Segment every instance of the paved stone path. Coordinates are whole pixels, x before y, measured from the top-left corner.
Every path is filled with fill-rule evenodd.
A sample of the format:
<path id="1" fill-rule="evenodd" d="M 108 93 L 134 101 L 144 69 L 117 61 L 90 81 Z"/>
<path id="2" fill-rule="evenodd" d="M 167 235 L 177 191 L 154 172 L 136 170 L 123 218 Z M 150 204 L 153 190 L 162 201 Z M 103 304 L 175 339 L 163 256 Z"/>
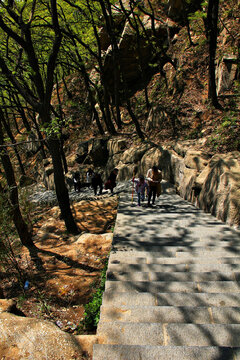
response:
<path id="1" fill-rule="evenodd" d="M 94 345 L 93 360 L 240 360 L 240 352 L 240 232 L 231 228 L 208 214 L 204 213 L 172 192 L 165 183 L 164 191 L 153 208 L 141 207 L 136 206 L 136 198 L 131 204 L 131 191 L 121 195 L 112 249 L 110 256 L 105 290 L 97 333 L 101 338 L 102 344 Z"/>

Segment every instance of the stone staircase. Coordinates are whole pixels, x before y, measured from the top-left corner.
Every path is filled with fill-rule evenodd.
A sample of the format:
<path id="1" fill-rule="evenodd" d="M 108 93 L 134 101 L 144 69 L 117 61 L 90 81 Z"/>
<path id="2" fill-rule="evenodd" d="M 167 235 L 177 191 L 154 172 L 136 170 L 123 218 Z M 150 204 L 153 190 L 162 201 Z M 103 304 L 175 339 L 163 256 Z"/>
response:
<path id="1" fill-rule="evenodd" d="M 158 201 L 160 205 L 150 208 L 131 206 L 131 194 L 126 194 L 121 197 L 118 213 L 113 245 L 109 261 L 106 286 L 101 309 L 101 314 L 97 332 L 101 343 L 93 346 L 93 360 L 240 360 L 240 288 L 239 284 L 240 274 L 240 232 L 232 229 L 209 215 L 202 212 L 176 195 L 165 192 Z"/>

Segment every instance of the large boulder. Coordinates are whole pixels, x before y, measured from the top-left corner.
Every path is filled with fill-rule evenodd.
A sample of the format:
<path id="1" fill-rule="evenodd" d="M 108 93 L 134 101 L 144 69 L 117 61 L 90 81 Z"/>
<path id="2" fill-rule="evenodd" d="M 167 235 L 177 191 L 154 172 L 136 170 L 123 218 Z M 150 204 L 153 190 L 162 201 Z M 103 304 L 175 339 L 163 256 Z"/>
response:
<path id="1" fill-rule="evenodd" d="M 111 157 L 109 157 L 105 170 L 106 176 L 109 176 L 110 172 L 115 168 L 117 167 L 118 168 L 121 161 L 122 155 L 123 154 L 117 154 Z M 119 180 L 119 176 L 118 174 L 118 178 Z"/>
<path id="2" fill-rule="evenodd" d="M 78 163 L 78 154 L 71 154 L 67 156 L 66 155 L 66 159 L 68 167 L 73 167 L 77 164 L 75 163 Z"/>
<path id="3" fill-rule="evenodd" d="M 42 173 L 41 174 L 40 179 L 43 183 L 47 190 L 52 190 L 55 188 L 54 181 L 54 171 L 52 163 L 50 158 L 46 159 L 44 159 L 42 163 L 43 165 Z"/>
<path id="4" fill-rule="evenodd" d="M 184 168 L 184 172 L 183 175 L 182 180 L 179 187 L 179 194 L 185 199 L 189 201 L 192 201 L 193 199 L 193 189 L 192 189 L 196 179 L 197 173 L 197 171 L 192 169 L 186 168 Z"/>
<path id="5" fill-rule="evenodd" d="M 209 173 L 209 167 L 205 167 L 198 175 L 196 178 L 195 182 L 194 187 L 201 190 L 203 186 L 203 185 L 206 181 Z"/>
<path id="6" fill-rule="evenodd" d="M 218 78 L 217 85 L 217 94 L 221 94 L 225 91 L 230 89 L 236 77 L 238 67 L 237 62 L 238 64 L 237 56 L 231 55 L 224 55 L 217 69 L 217 80 Z"/>
<path id="7" fill-rule="evenodd" d="M 91 249 L 95 251 L 93 252 L 97 252 L 100 251 L 100 255 L 102 251 L 108 251 L 113 239 L 113 234 L 112 232 L 110 233 L 97 234 L 87 233 L 83 234 L 78 237 L 75 244 L 80 246 L 81 249 L 85 250 L 85 252 L 91 252 L 90 248 Z"/>
<path id="8" fill-rule="evenodd" d="M 107 144 L 107 148 L 109 153 L 109 156 L 115 156 L 117 154 L 121 153 L 126 150 L 127 146 L 127 143 L 125 139 L 110 139 Z"/>
<path id="9" fill-rule="evenodd" d="M 226 155 L 220 154 L 215 155 L 210 161 L 206 170 L 207 176 L 205 172 L 205 181 L 202 186 L 198 201 L 198 205 L 204 210 L 214 215 L 218 218 L 232 225 L 240 225 L 240 155 L 237 151 Z"/>
<path id="10" fill-rule="evenodd" d="M 175 67 L 170 63 L 168 63 L 164 65 L 163 69 L 165 76 L 165 77 L 167 84 L 168 91 L 176 91 L 176 71 Z"/>
<path id="11" fill-rule="evenodd" d="M 16 304 L 15 303 L 14 300 L 10 299 L 5 299 L 1 298 L 0 301 L 0 314 L 4 312 L 11 312 L 12 307 Z M 3 292 L 2 294 L 0 294 L 2 296 L 3 296 Z"/>
<path id="12" fill-rule="evenodd" d="M 161 109 L 157 107 L 153 107 L 155 108 L 151 108 L 151 109 L 148 116 L 146 124 L 146 130 L 156 129 L 160 129 L 162 125 L 167 118 L 167 116 L 166 112 Z"/>
<path id="13" fill-rule="evenodd" d="M 172 145 L 172 147 L 175 152 L 182 157 L 185 157 L 188 150 L 192 149 L 194 150 L 194 145 L 195 141 L 193 140 L 184 140 L 186 141 L 177 142 Z"/>
<path id="14" fill-rule="evenodd" d="M 187 20 L 189 14 L 201 9 L 202 0 L 191 0 L 187 1 L 183 0 L 169 0 L 168 3 L 168 16 L 176 21 L 178 21 L 182 24 L 186 24 L 186 18 Z"/>
<path id="15" fill-rule="evenodd" d="M 192 150 L 192 149 L 187 151 L 185 156 L 184 158 L 184 162 L 186 167 L 192 169 L 199 171 L 203 170 L 207 165 L 210 157 L 210 155 L 200 151 Z"/>
<path id="16" fill-rule="evenodd" d="M 119 171 L 117 179 L 118 181 L 129 180 L 137 173 L 136 169 L 136 165 L 132 164 L 125 164 L 121 162 L 120 162 L 117 167 Z"/>
<path id="17" fill-rule="evenodd" d="M 75 159 L 78 164 L 80 164 L 84 162 L 88 154 L 89 148 L 89 146 L 91 142 L 89 141 L 84 141 L 86 142 L 81 142 L 78 146 L 78 147 L 76 155 L 76 159 Z"/>
<path id="18" fill-rule="evenodd" d="M 49 168 L 49 172 L 44 172 L 43 178 L 43 182 L 47 190 L 54 190 L 55 188 L 54 176 L 53 169 Z"/>
<path id="19" fill-rule="evenodd" d="M 109 152 L 108 153 L 107 143 L 107 139 L 97 139 L 93 141 L 92 142 L 90 146 L 89 144 L 89 156 L 91 157 L 93 164 L 95 167 L 100 166 L 105 166 L 108 160 Z"/>
<path id="20" fill-rule="evenodd" d="M 17 308 L 16 303 L 14 300 L 10 299 L 0 299 L 0 314 L 4 312 L 6 312 L 11 313 L 16 315 L 25 316 L 23 312 Z M 0 295 L 1 297 L 1 293 Z M 3 294 L 2 295 L 3 297 Z"/>
<path id="21" fill-rule="evenodd" d="M 139 171 L 143 174 L 146 175 L 147 172 L 149 168 L 150 168 L 154 165 L 161 167 L 161 156 L 162 152 L 156 147 L 155 147 L 146 151 L 142 157 L 140 163 L 140 167 Z"/>
<path id="22" fill-rule="evenodd" d="M 166 172 L 163 172 L 163 176 L 165 177 L 167 175 L 167 178 L 170 182 L 175 183 L 178 189 L 180 188 L 182 183 L 184 180 L 185 168 L 184 159 L 179 156 L 175 153 L 174 152 L 170 152 L 170 166 L 166 169 L 168 172 L 166 175 Z M 166 156 L 168 160 L 167 153 L 164 155 Z"/>
<path id="23" fill-rule="evenodd" d="M 74 336 L 60 330 L 57 326 L 50 322 L 32 318 L 17 316 L 7 312 L 2 312 L 0 315 L 0 358 L 3 359 L 26 360 L 34 359 L 35 360 L 49 359 L 60 360 L 66 359 L 70 360 L 79 359 L 79 360 L 83 359 L 83 352 L 79 344 L 76 340 Z"/>
<path id="24" fill-rule="evenodd" d="M 131 163 L 135 164 L 139 162 L 142 158 L 143 156 L 149 148 L 149 145 L 144 144 L 139 146 L 134 147 L 136 146 L 130 148 L 124 152 L 121 158 L 121 161 L 126 164 Z"/>
<path id="25" fill-rule="evenodd" d="M 20 179 L 19 180 L 19 186 L 23 188 L 24 187 L 26 187 L 35 183 L 36 183 L 36 180 L 30 177 L 25 175 L 21 175 Z"/>
<path id="26" fill-rule="evenodd" d="M 126 89 L 128 90 L 129 96 L 135 93 L 136 91 L 145 87 L 151 79 L 152 75 L 159 71 L 159 63 L 163 66 L 170 60 L 166 55 L 166 49 L 169 45 L 169 38 L 179 31 L 178 26 L 173 22 L 169 20 L 159 19 L 154 21 L 154 29 L 153 26 L 151 16 L 145 15 L 140 18 L 145 30 L 137 35 L 135 30 L 132 25 L 132 20 L 126 22 L 120 37 L 119 36 L 118 51 L 118 59 L 122 74 L 124 74 L 124 83 L 119 76 L 119 85 L 125 98 Z M 112 96 L 114 93 L 114 66 L 116 66 L 113 60 L 112 48 L 109 47 L 106 53 L 104 61 L 104 73 L 109 92 Z M 150 38 L 159 43 L 161 43 L 161 47 L 164 51 L 159 49 L 158 54 L 149 40 Z M 158 66 L 151 66 L 156 63 Z"/>
<path id="27" fill-rule="evenodd" d="M 37 153 L 40 149 L 40 145 L 41 146 L 39 141 L 37 141 L 38 139 L 37 135 L 34 133 L 32 132 L 28 135 L 27 140 L 30 142 L 26 143 L 26 153 L 30 156 Z"/>

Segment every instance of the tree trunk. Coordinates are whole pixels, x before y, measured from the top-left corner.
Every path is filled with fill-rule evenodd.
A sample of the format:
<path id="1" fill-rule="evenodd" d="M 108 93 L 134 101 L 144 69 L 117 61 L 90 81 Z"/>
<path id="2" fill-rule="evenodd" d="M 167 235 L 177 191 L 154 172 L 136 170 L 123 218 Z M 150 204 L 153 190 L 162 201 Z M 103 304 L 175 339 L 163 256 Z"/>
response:
<path id="1" fill-rule="evenodd" d="M 6 178 L 8 185 L 9 189 L 10 207 L 11 215 L 21 241 L 24 246 L 29 247 L 34 246 L 32 239 L 32 237 L 27 225 L 22 216 L 19 206 L 17 185 L 15 179 L 14 172 L 9 156 L 5 147 L 3 147 L 1 151 L 1 159 L 5 173 Z M 0 145 L 4 144 L 3 138 L 2 125 L 0 121 Z"/>
<path id="2" fill-rule="evenodd" d="M 219 0 L 209 0 L 208 2 L 207 25 L 207 32 L 209 48 L 209 79 L 208 98 L 211 102 L 213 106 L 219 108 L 220 104 L 218 103 L 216 87 L 215 70 L 215 60 L 217 44 L 217 34 L 218 30 L 217 28 L 218 16 Z"/>
<path id="3" fill-rule="evenodd" d="M 105 134 L 99 118 L 98 113 L 95 107 L 96 103 L 92 90 L 90 86 L 90 81 L 89 76 L 88 74 L 82 58 L 80 54 L 77 49 L 75 41 L 73 40 L 76 50 L 76 54 L 79 61 L 79 65 L 82 75 L 84 79 L 85 85 L 88 92 L 89 99 L 91 104 L 92 111 L 94 115 L 94 118 L 96 121 L 97 126 L 101 135 Z"/>
<path id="4" fill-rule="evenodd" d="M 65 221 L 66 227 L 69 232 L 78 235 L 79 231 L 73 217 L 72 212 L 70 206 L 69 196 L 65 181 L 62 163 L 62 158 L 60 149 L 61 145 L 60 146 L 60 141 L 57 137 L 48 139 L 48 144 L 49 150 L 51 154 L 54 171 L 54 179 L 56 191 L 56 194 L 61 212 L 61 218 Z"/>
<path id="5" fill-rule="evenodd" d="M 63 165 L 63 166 L 65 174 L 69 173 L 68 172 L 68 167 L 66 158 L 63 146 L 64 145 L 64 141 L 62 136 L 61 134 L 60 145 L 60 149 Z"/>
<path id="6" fill-rule="evenodd" d="M 0 122 L 1 120 L 7 133 L 13 145 L 16 144 L 16 141 L 8 124 L 5 119 L 4 115 L 1 109 L 0 107 Z M 18 161 L 20 169 L 22 175 L 25 175 L 25 170 L 19 154 L 18 150 L 16 146 L 14 146 L 14 151 Z"/>
<path id="7" fill-rule="evenodd" d="M 115 34 L 116 29 L 115 28 L 114 17 L 113 19 L 112 13 L 111 4 L 109 0 L 107 0 L 108 15 L 105 8 L 104 7 L 104 2 L 100 0 L 101 4 L 103 10 L 104 9 L 103 13 L 105 18 L 106 26 L 109 35 L 111 40 L 111 44 L 113 57 L 113 61 L 114 81 L 114 99 L 117 117 L 116 122 L 119 130 L 120 129 L 122 128 L 122 123 L 119 104 L 120 104 L 119 97 L 119 91 L 120 73 L 119 52 L 117 41 Z"/>
<path id="8" fill-rule="evenodd" d="M 93 28 L 95 37 L 97 42 L 98 52 L 97 58 L 99 67 L 99 71 L 100 75 L 101 83 L 103 90 L 103 102 L 105 110 L 103 111 L 100 104 L 101 111 L 105 114 L 104 119 L 107 129 L 111 135 L 115 135 L 117 133 L 113 123 L 111 119 L 111 115 L 109 107 L 109 93 L 108 95 L 105 79 L 103 68 L 102 57 L 102 53 L 101 44 L 99 36 L 97 27 L 92 13 L 92 9 L 90 5 L 89 0 L 87 0 L 87 4 L 89 11 L 91 15 L 91 21 Z M 98 94 L 99 98 L 101 97 L 101 93 L 99 91 Z"/>
<path id="9" fill-rule="evenodd" d="M 145 139 L 143 138 L 145 138 L 143 133 L 141 129 L 138 121 L 133 111 L 132 110 L 130 101 L 128 98 L 127 103 L 127 109 L 133 121 L 136 128 L 137 133 L 139 137 L 143 140 Z"/>
<path id="10" fill-rule="evenodd" d="M 14 74 L 0 53 L 0 65 L 1 73 L 5 75 L 20 94 L 27 102 L 39 115 L 43 124 L 51 125 L 51 110 L 52 112 L 51 100 L 54 83 L 54 76 L 57 64 L 57 59 L 61 45 L 62 39 L 62 31 L 59 25 L 58 19 L 57 0 L 51 0 L 49 3 L 49 22 L 51 18 L 51 28 L 54 34 L 52 40 L 52 44 L 49 43 L 49 53 L 45 60 L 46 66 L 42 64 L 42 59 L 38 55 L 37 47 L 32 37 L 33 31 L 33 26 L 31 21 L 24 22 L 24 17 L 19 17 L 13 9 L 13 3 L 9 5 L 11 9 L 13 25 L 11 29 L 7 27 L 0 15 L 0 26 L 7 35 L 14 40 L 14 44 L 21 47 L 26 55 L 26 59 L 31 75 L 32 82 L 34 82 L 34 95 L 29 80 L 24 78 L 23 86 L 21 81 L 19 82 L 18 74 Z M 70 206 L 69 198 L 64 177 L 59 141 L 58 139 L 53 137 L 48 139 L 49 150 L 52 156 L 52 160 L 54 169 L 54 177 L 57 197 L 61 211 L 62 218 L 65 222 L 68 231 L 74 233 L 79 233 L 73 218 Z M 20 31 L 17 34 L 14 30 L 14 23 Z"/>
<path id="11" fill-rule="evenodd" d="M 69 173 L 68 172 L 68 167 L 64 151 L 63 147 L 64 143 L 63 137 L 62 134 L 62 128 L 64 121 L 63 111 L 62 108 L 62 104 L 59 92 L 59 84 L 57 71 L 55 76 L 56 78 L 56 88 L 58 101 L 59 115 L 60 120 L 61 124 L 60 130 L 61 134 L 60 141 L 60 149 L 63 165 L 65 174 Z"/>
<path id="12" fill-rule="evenodd" d="M 39 140 L 41 141 L 39 141 L 42 157 L 44 159 L 46 159 L 46 153 L 44 147 L 44 143 L 43 139 L 44 140 L 41 132 L 39 128 L 39 125 L 36 118 L 36 114 L 33 110 L 33 112 L 29 112 L 28 114 L 31 118 L 34 124 L 35 125 Z"/>
<path id="13" fill-rule="evenodd" d="M 31 130 L 31 127 L 28 121 L 23 107 L 18 96 L 18 95 L 14 94 L 16 95 L 13 95 L 13 100 L 17 106 L 18 111 L 21 116 L 21 118 L 26 129 L 30 134 Z"/>

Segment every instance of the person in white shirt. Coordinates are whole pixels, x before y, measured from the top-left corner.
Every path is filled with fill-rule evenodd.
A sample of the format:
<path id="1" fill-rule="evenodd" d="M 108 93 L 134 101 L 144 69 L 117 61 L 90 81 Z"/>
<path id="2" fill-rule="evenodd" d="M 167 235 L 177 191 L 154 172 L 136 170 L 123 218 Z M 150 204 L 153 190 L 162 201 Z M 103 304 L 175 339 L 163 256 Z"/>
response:
<path id="1" fill-rule="evenodd" d="M 86 182 L 88 187 L 90 187 L 92 182 L 93 170 L 90 168 L 89 168 L 86 174 Z"/>

